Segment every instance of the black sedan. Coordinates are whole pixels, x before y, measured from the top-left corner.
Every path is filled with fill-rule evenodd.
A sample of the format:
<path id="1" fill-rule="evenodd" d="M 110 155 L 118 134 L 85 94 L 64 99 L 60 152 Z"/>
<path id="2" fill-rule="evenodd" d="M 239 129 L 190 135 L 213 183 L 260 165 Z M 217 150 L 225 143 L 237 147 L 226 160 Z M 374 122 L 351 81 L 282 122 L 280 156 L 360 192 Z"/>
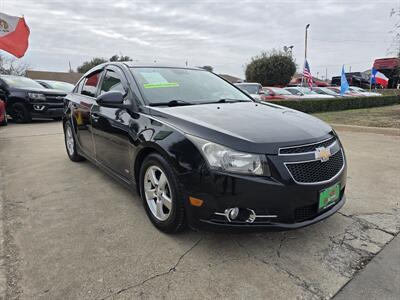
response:
<path id="1" fill-rule="evenodd" d="M 63 99 L 67 92 L 56 90 L 50 90 L 45 88 L 35 81 L 31 79 L 22 76 L 0 75 L 0 99 L 5 99 L 8 114 L 11 115 L 13 121 L 19 123 L 25 123 L 29 122 L 34 118 L 47 118 L 61 120 L 63 113 Z"/>
<path id="2" fill-rule="evenodd" d="M 149 218 L 156 227 L 166 232 L 175 232 L 184 228 L 187 223 L 191 228 L 219 229 L 295 229 L 315 223 L 335 213 L 345 203 L 346 161 L 342 145 L 336 133 L 325 123 L 309 115 L 290 109 L 267 103 L 258 103 L 233 85 L 216 75 L 201 69 L 172 67 L 141 66 L 122 63 L 106 63 L 94 68 L 84 75 L 70 95 L 66 96 L 64 122 L 65 143 L 68 155 L 72 161 L 90 160 L 112 176 L 131 187 L 137 186 Z"/>

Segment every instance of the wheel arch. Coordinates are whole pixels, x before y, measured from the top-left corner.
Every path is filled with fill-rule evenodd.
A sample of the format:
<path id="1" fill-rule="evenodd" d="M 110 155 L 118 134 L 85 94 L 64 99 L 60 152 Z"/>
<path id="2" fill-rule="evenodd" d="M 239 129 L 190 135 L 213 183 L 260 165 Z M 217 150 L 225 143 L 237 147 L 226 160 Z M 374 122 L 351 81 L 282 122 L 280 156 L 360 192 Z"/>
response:
<path id="1" fill-rule="evenodd" d="M 153 153 L 156 153 L 160 155 L 165 159 L 172 165 L 174 166 L 175 164 L 171 158 L 167 151 L 165 151 L 159 144 L 149 142 L 144 145 L 141 148 L 135 157 L 133 166 L 134 178 L 136 185 L 138 185 L 139 181 L 139 175 L 142 164 L 145 158 L 149 155 Z"/>

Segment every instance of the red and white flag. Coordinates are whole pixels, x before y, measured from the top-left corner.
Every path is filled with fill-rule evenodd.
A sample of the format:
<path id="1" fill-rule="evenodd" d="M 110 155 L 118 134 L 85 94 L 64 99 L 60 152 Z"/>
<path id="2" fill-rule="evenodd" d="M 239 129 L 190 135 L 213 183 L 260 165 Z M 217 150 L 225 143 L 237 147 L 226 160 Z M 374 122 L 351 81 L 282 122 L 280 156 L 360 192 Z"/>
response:
<path id="1" fill-rule="evenodd" d="M 0 50 L 3 50 L 19 58 L 24 55 L 28 47 L 28 41 L 30 32 L 29 28 L 25 22 L 25 19 L 22 17 L 11 16 L 0 12 Z"/>

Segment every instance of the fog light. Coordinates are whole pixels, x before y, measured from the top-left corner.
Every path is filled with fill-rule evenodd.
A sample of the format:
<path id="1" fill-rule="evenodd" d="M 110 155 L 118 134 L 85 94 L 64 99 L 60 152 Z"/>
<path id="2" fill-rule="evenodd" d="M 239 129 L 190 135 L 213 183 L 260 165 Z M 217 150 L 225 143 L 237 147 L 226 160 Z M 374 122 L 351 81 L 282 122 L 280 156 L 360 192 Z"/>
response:
<path id="1" fill-rule="evenodd" d="M 225 210 L 225 216 L 227 217 L 228 221 L 234 220 L 238 217 L 239 213 L 239 208 L 235 207 L 236 208 L 230 208 Z"/>

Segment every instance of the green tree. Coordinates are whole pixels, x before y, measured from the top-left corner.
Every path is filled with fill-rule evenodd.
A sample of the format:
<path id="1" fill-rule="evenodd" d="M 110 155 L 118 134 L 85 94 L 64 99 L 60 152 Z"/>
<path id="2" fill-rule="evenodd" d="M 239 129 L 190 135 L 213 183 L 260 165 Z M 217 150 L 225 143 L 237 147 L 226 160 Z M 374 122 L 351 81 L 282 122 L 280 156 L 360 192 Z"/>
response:
<path id="1" fill-rule="evenodd" d="M 107 62 L 107 60 L 103 58 L 97 57 L 96 57 L 92 59 L 92 60 L 84 62 L 82 65 L 77 68 L 77 72 L 80 73 L 85 73 L 91 69 L 92 68 L 100 64 Z"/>
<path id="2" fill-rule="evenodd" d="M 246 67 L 245 75 L 248 82 L 257 82 L 264 86 L 284 86 L 288 84 L 295 73 L 296 69 L 296 65 L 293 59 L 290 54 L 279 51 L 273 50 L 270 52 L 262 52 L 261 54 L 251 58 L 251 61 Z"/>
<path id="3" fill-rule="evenodd" d="M 212 72 L 213 72 L 213 67 L 208 65 L 204 65 L 206 66 L 199 67 L 207 71 Z"/>
<path id="4" fill-rule="evenodd" d="M 116 54 L 117 55 L 113 55 L 109 60 L 111 62 L 117 62 L 132 61 L 132 59 L 128 56 L 120 55 L 120 56 Z"/>
<path id="5" fill-rule="evenodd" d="M 91 69 L 92 68 L 100 64 L 104 63 L 108 61 L 113 62 L 117 62 L 132 61 L 132 59 L 128 56 L 120 55 L 115 54 L 108 60 L 98 57 L 92 59 L 92 60 L 84 62 L 82 65 L 77 68 L 77 72 L 81 73 L 85 73 Z"/>

